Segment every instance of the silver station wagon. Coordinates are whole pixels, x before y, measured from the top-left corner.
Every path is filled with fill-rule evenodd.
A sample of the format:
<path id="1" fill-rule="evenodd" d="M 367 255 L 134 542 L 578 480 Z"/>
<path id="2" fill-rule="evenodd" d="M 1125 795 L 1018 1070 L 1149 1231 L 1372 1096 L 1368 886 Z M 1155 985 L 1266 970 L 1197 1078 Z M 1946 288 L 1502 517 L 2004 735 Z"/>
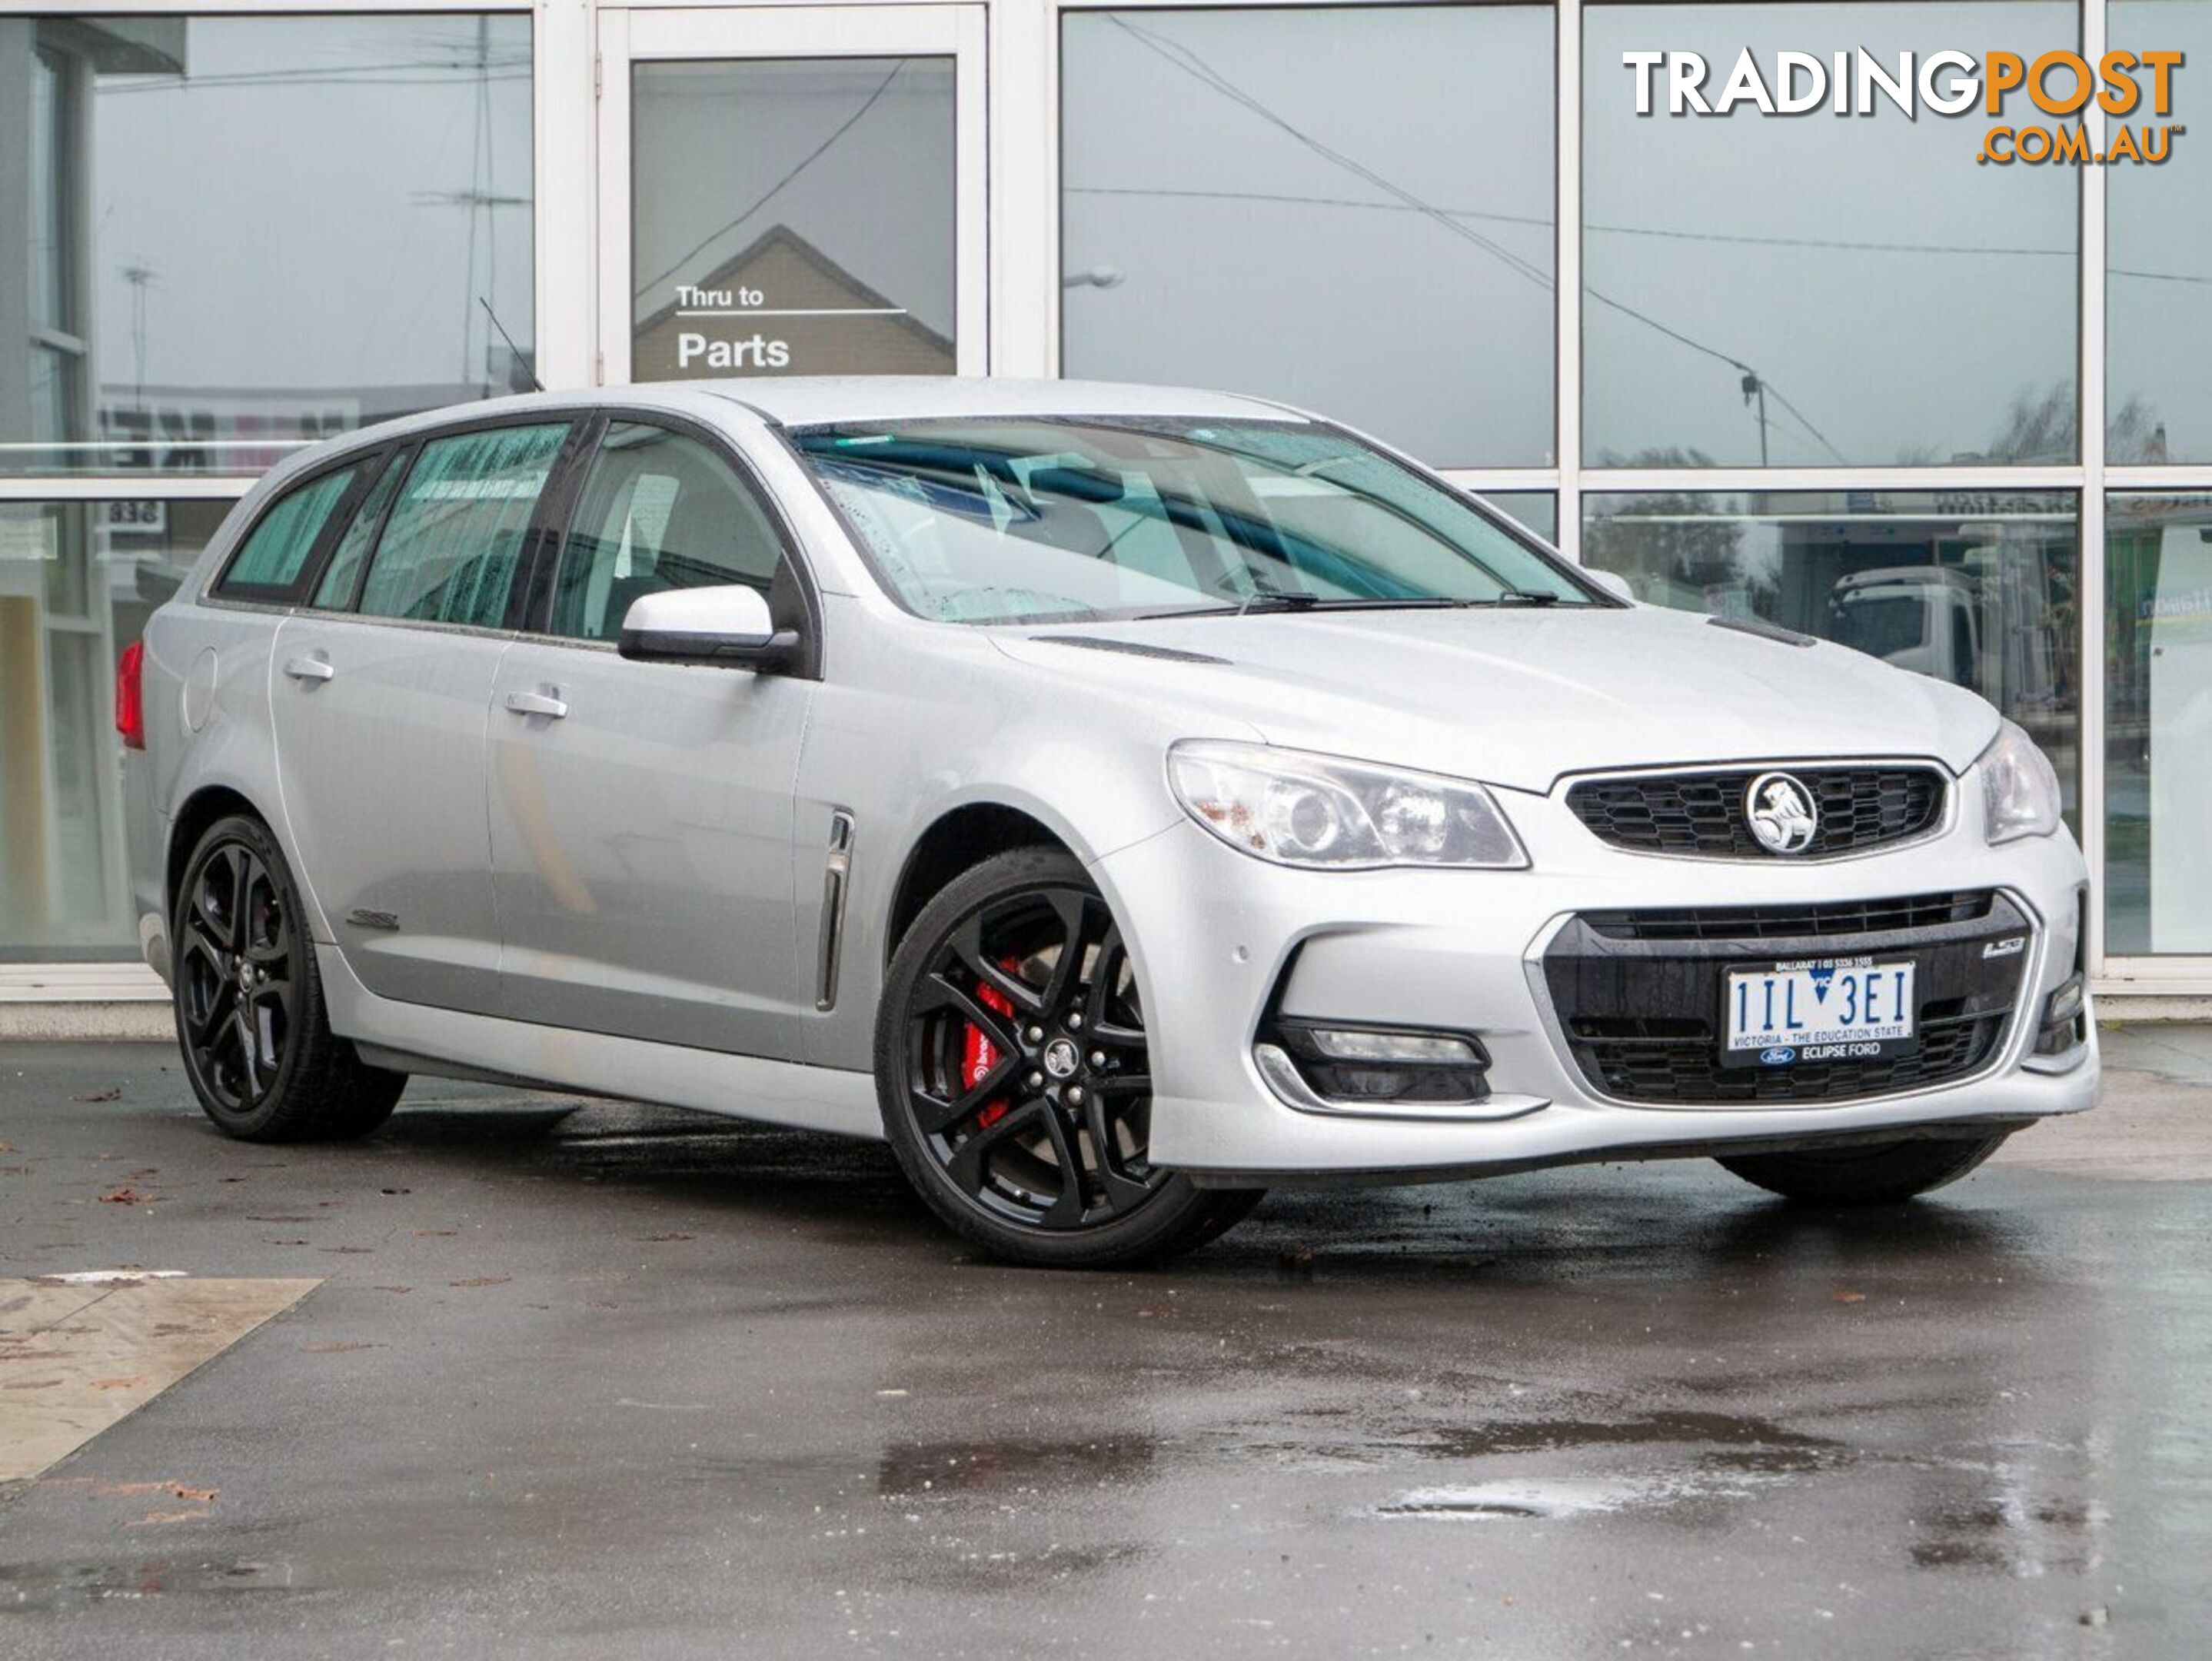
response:
<path id="1" fill-rule="evenodd" d="M 2089 1107 L 2099 1075 L 2081 958 L 2085 877 L 2049 763 L 1985 702 L 1952 685 L 1764 624 L 1642 606 L 1411 461 L 1307 413 L 1218 394 L 1082 383 L 771 379 L 511 399 L 372 429 L 288 460 L 246 497 L 122 666 L 119 686 L 143 946 L 170 984 L 190 1080 L 216 1125 L 249 1141 L 361 1136 L 385 1121 L 410 1073 L 493 1078 L 887 1139 L 918 1193 L 950 1225 L 995 1254 L 1044 1265 L 1160 1259 L 1225 1231 L 1274 1183 L 1436 1181 L 1603 1158 L 1710 1155 L 1755 1184 L 1816 1204 L 1894 1202 L 1957 1178 L 2034 1118 Z"/>

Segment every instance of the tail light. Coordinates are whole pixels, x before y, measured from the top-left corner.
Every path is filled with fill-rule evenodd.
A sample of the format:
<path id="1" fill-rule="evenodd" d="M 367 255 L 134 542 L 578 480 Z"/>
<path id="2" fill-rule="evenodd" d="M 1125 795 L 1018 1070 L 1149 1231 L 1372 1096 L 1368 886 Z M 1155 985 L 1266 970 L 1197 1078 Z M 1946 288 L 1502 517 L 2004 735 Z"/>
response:
<path id="1" fill-rule="evenodd" d="M 117 672 L 114 704 L 114 721 L 127 749 L 143 751 L 147 747 L 143 691 L 143 644 L 135 641 L 122 653 Z"/>

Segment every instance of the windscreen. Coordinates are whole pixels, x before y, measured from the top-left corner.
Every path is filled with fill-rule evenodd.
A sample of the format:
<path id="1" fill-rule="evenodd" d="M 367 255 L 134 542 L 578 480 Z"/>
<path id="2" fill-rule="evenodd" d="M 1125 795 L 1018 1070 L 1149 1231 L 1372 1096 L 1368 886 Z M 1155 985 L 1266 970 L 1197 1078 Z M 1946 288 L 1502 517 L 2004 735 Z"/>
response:
<path id="1" fill-rule="evenodd" d="M 908 609 L 934 620 L 988 624 L 1209 612 L 1462 605 L 1603 605 L 1610 603 L 1473 503 L 1340 432 L 1315 423 L 1087 418 L 853 423 L 797 430 L 792 438 L 886 586 Z"/>

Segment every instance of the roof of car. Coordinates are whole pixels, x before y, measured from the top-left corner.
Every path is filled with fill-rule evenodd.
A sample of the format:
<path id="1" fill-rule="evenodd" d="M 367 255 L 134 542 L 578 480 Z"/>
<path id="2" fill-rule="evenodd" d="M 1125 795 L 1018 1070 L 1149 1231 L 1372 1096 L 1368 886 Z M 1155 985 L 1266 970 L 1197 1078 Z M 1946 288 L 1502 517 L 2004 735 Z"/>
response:
<path id="1" fill-rule="evenodd" d="M 1202 390 L 1102 381 L 938 376 L 853 376 L 849 377 L 763 377 L 685 383 L 749 407 L 770 420 L 790 427 L 843 422 L 981 417 L 1176 416 L 1205 418 L 1304 418 L 1297 411 L 1268 401 Z"/>

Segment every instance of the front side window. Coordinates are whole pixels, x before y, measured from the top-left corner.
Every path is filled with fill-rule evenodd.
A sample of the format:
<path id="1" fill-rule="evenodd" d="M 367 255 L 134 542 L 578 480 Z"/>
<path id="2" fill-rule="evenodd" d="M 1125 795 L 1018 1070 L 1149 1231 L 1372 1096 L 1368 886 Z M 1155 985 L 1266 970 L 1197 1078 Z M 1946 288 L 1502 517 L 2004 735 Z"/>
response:
<path id="1" fill-rule="evenodd" d="M 936 620 L 985 624 L 1206 611 L 1460 604 L 1603 604 L 1577 578 L 1458 496 L 1330 427 L 1305 423 L 1150 418 L 1068 421 L 927 421 L 903 425 L 840 424 L 793 435 L 816 479 L 846 518 L 881 580 L 908 609 Z"/>
<path id="2" fill-rule="evenodd" d="M 610 427 L 595 459 L 562 551 L 550 630 L 557 636 L 596 641 L 616 640 L 631 604 L 647 594 L 695 587 L 744 584 L 768 594 L 782 558 L 781 540 L 760 503 L 721 458 L 702 442 L 665 428 L 619 422 Z"/>
<path id="3" fill-rule="evenodd" d="M 298 580 L 327 522 L 359 474 L 358 467 L 345 467 L 329 472 L 283 496 L 259 520 L 212 591 L 218 596 L 276 595 L 288 592 Z"/>
<path id="4" fill-rule="evenodd" d="M 369 567 L 358 609 L 368 615 L 489 628 L 501 627 L 515 571 L 540 494 L 569 429 L 565 422 L 484 429 L 436 439 L 422 446 L 394 503 Z"/>

